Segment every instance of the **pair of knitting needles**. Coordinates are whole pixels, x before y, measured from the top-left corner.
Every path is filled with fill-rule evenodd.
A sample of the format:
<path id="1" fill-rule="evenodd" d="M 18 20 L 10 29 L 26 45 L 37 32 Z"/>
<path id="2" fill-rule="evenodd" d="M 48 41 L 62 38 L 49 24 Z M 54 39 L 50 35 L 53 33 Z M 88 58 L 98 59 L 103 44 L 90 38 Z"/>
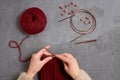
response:
<path id="1" fill-rule="evenodd" d="M 80 42 L 75 43 L 75 44 L 79 44 L 92 42 L 96 42 L 98 40 L 96 39 L 91 39 L 93 40 L 88 40 Z M 72 17 L 76 15 L 74 14 L 66 18 L 60 20 L 57 22 L 61 22 L 68 19 L 72 18 Z M 78 36 L 78 37 L 71 41 L 69 42 L 72 42 L 81 37 L 82 36 Z M 73 31 L 74 31 L 74 30 L 73 29 Z M 82 34 L 81 33 L 81 35 L 82 35 Z"/>

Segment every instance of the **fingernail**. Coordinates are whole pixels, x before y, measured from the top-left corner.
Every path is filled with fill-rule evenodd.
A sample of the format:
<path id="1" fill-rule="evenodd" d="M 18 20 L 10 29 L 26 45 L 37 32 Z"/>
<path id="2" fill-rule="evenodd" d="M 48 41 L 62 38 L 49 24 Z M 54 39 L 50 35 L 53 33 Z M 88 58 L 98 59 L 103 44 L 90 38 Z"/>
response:
<path id="1" fill-rule="evenodd" d="M 52 57 L 49 58 L 52 59 Z"/>

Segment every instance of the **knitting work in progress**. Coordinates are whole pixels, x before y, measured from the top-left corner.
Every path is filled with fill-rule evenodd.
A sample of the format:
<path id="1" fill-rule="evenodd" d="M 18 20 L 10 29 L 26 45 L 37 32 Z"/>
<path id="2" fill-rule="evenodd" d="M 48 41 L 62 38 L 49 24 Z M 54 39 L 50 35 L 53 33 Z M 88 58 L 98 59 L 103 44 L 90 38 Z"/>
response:
<path id="1" fill-rule="evenodd" d="M 43 66 L 43 67 L 40 71 L 38 75 L 39 80 L 73 80 L 66 72 L 64 69 L 64 66 L 62 61 L 54 56 L 55 55 L 50 55 L 54 58 L 51 60 Z M 44 56 L 44 58 L 45 58 L 45 57 Z"/>
<path id="2" fill-rule="evenodd" d="M 47 23 L 47 19 L 45 15 L 42 10 L 38 9 L 40 8 L 32 7 L 34 8 L 30 8 L 28 9 L 21 15 L 20 20 L 21 27 L 24 32 L 28 34 L 25 38 L 22 39 L 20 43 L 17 43 L 19 42 L 13 40 L 9 41 L 9 44 L 8 44 L 10 48 L 17 48 L 19 53 L 19 61 L 22 62 L 26 62 L 30 60 L 31 59 L 31 55 L 28 59 L 23 59 L 21 58 L 22 54 L 21 50 L 21 46 L 25 39 L 26 41 L 27 37 L 28 39 L 30 35 L 37 34 L 41 32 L 45 29 Z M 48 63 L 44 65 L 40 72 L 38 74 L 38 80 L 74 80 L 65 72 L 63 64 L 61 60 L 52 55 L 53 59 L 48 62 Z M 44 59 L 46 57 L 48 56 L 46 56 L 41 59 Z M 51 53 L 49 50 L 48 51 Z"/>

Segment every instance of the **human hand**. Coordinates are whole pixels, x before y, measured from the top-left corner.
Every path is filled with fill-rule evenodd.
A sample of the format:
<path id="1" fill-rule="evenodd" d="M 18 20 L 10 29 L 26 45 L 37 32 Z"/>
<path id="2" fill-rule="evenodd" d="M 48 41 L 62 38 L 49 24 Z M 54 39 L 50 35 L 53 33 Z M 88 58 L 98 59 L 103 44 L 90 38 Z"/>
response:
<path id="1" fill-rule="evenodd" d="M 39 72 L 44 65 L 49 61 L 53 58 L 52 57 L 48 57 L 42 60 L 41 59 L 42 56 L 47 55 L 52 55 L 46 50 L 50 48 L 50 46 L 47 46 L 45 47 L 36 53 L 32 55 L 29 67 L 27 73 L 32 79 L 38 71 Z"/>
<path id="2" fill-rule="evenodd" d="M 60 55 L 54 55 L 63 61 L 65 71 L 74 79 L 79 75 L 80 71 L 80 69 L 77 61 L 71 54 L 67 53 L 64 53 Z"/>

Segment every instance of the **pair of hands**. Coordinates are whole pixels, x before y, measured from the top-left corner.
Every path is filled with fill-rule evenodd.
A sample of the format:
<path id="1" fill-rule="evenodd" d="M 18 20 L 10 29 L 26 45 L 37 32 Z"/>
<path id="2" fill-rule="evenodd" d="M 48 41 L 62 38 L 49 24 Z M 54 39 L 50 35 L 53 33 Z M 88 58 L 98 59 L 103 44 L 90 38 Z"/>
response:
<path id="1" fill-rule="evenodd" d="M 51 48 L 49 47 L 51 46 L 45 46 L 45 47 L 36 53 L 32 55 L 32 56 L 29 67 L 27 73 L 32 79 L 37 73 L 38 72 L 39 72 L 44 65 L 49 61 L 53 58 L 52 57 L 48 57 L 42 60 L 41 59 L 42 56 L 45 55 L 51 55 L 50 51 L 49 53 L 47 49 Z M 63 61 L 65 71 L 74 79 L 79 75 L 80 71 L 80 69 L 78 65 L 77 61 L 71 54 L 67 53 L 65 53 L 58 55 L 56 54 L 55 56 L 61 60 Z"/>

